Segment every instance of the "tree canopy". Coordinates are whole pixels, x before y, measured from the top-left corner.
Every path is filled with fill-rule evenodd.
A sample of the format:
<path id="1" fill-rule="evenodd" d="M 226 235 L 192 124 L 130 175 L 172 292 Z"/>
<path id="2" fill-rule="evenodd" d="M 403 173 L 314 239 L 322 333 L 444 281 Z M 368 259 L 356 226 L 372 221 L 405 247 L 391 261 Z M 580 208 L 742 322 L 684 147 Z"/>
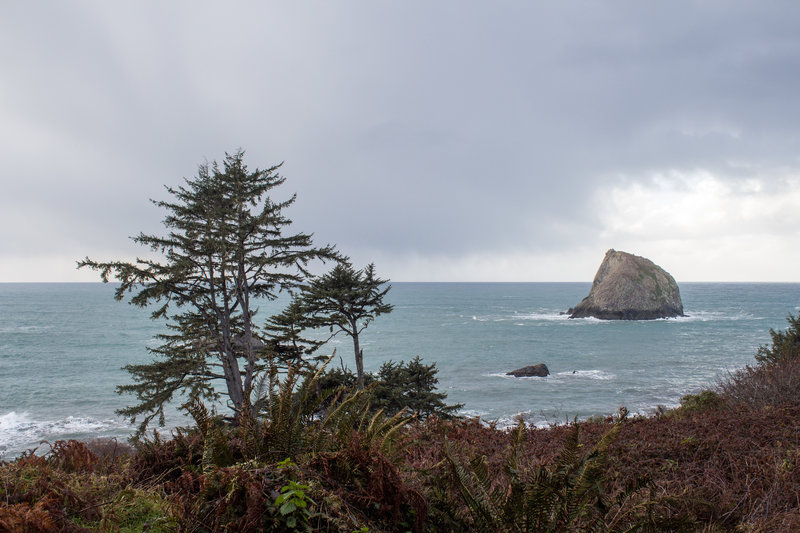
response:
<path id="1" fill-rule="evenodd" d="M 393 306 L 384 302 L 384 298 L 391 288 L 387 281 L 376 277 L 374 263 L 361 270 L 355 270 L 349 260 L 341 260 L 329 273 L 314 279 L 307 285 L 302 288 L 302 297 L 307 318 L 313 327 L 329 327 L 333 333 L 343 332 L 352 338 L 354 345 L 358 384 L 361 389 L 364 385 L 363 352 L 360 346 L 359 336 L 363 331 L 377 316 L 392 312 Z"/>
<path id="2" fill-rule="evenodd" d="M 134 383 L 118 386 L 118 392 L 134 394 L 140 402 L 119 411 L 134 421 L 143 414 L 140 433 L 156 415 L 164 423 L 164 405 L 182 392 L 190 399 L 217 400 L 224 389 L 228 404 L 237 418 L 247 409 L 252 409 L 258 399 L 251 396 L 265 374 L 269 353 L 262 330 L 254 321 L 258 299 L 274 300 L 281 292 L 299 288 L 309 277 L 308 266 L 311 261 L 339 258 L 332 246 L 314 247 L 310 234 L 289 232 L 290 221 L 283 212 L 295 202 L 295 195 L 284 201 L 274 201 L 270 194 L 286 180 L 278 172 L 280 165 L 250 172 L 244 163 L 244 151 L 226 155 L 221 166 L 216 163 L 200 165 L 196 176 L 176 188 L 166 187 L 172 199 L 152 202 L 168 212 L 163 222 L 167 235 L 140 234 L 132 239 L 155 252 L 159 259 L 100 262 L 86 258 L 77 265 L 99 271 L 103 282 L 112 277 L 120 281 L 114 296 L 120 301 L 131 292 L 130 303 L 143 307 L 154 305 L 152 319 L 166 319 L 168 332 L 157 336 L 162 344 L 150 350 L 157 358 L 151 363 L 125 366 L 132 376 Z"/>

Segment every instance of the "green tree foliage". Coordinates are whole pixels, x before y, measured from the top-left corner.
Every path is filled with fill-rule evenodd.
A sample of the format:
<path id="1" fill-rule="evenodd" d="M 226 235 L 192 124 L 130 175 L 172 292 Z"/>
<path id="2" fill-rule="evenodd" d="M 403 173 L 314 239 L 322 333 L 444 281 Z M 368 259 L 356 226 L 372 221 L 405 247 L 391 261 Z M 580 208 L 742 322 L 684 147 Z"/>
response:
<path id="1" fill-rule="evenodd" d="M 389 361 L 382 364 L 377 376 L 378 384 L 373 402 L 375 407 L 383 409 L 388 413 L 394 413 L 406 408 L 423 418 L 433 414 L 443 418 L 452 418 L 455 412 L 464 405 L 446 405 L 447 394 L 435 391 L 438 383 L 436 364 L 425 365 L 418 355 L 406 365 Z"/>
<path id="2" fill-rule="evenodd" d="M 223 164 L 200 165 L 197 175 L 178 188 L 167 187 L 172 201 L 152 201 L 167 212 L 163 223 L 168 232 L 164 236 L 139 234 L 133 241 L 152 250 L 160 258 L 125 261 L 99 262 L 86 258 L 77 265 L 99 271 L 104 282 L 113 276 L 121 283 L 114 294 L 118 301 L 132 291 L 130 303 L 143 307 L 155 305 L 151 318 L 166 320 L 169 332 L 158 336 L 162 344 L 150 350 L 157 358 L 151 363 L 125 366 L 132 375 L 133 383 L 117 387 L 118 392 L 134 394 L 140 403 L 118 411 L 133 421 L 141 414 L 140 435 L 155 416 L 164 423 L 164 406 L 177 393 L 185 393 L 189 399 L 216 400 L 222 389 L 237 419 L 255 403 L 250 395 L 268 367 L 269 350 L 264 349 L 264 338 L 254 319 L 258 299 L 275 299 L 280 292 L 297 288 L 309 277 L 307 266 L 311 261 L 338 258 L 332 247 L 314 248 L 310 234 L 287 232 L 291 222 L 283 213 L 296 199 L 275 202 L 269 195 L 286 180 L 276 172 L 280 165 L 263 170 L 247 171 L 242 150 L 226 156 Z"/>
<path id="3" fill-rule="evenodd" d="M 784 331 L 776 331 L 770 328 L 770 334 L 772 341 L 772 345 L 768 346 L 764 345 L 760 346 L 755 356 L 756 360 L 763 365 L 773 365 L 784 362 L 800 360 L 800 314 L 796 317 L 791 314 L 786 318 L 790 326 Z"/>
<path id="4" fill-rule="evenodd" d="M 357 373 L 357 383 L 359 388 L 364 388 L 363 352 L 360 347 L 359 336 L 375 317 L 392 312 L 393 306 L 382 301 L 392 286 L 386 285 L 387 281 L 376 277 L 374 264 L 370 264 L 364 269 L 356 271 L 348 260 L 342 260 L 328 273 L 312 280 L 310 284 L 303 287 L 302 295 L 305 313 L 313 327 L 329 327 L 332 333 L 344 332 L 353 339 Z"/>
<path id="5" fill-rule="evenodd" d="M 457 410 L 461 408 L 463 404 L 447 405 L 445 401 L 448 395 L 435 391 L 438 381 L 436 363 L 426 366 L 418 356 L 406 364 L 402 360 L 398 363 L 391 361 L 383 363 L 377 374 L 365 373 L 364 382 L 371 391 L 371 409 L 381 410 L 390 416 L 406 410 L 423 419 L 431 415 L 435 415 L 441 418 L 453 418 Z M 324 390 L 338 389 L 351 390 L 357 388 L 357 378 L 350 370 L 333 368 L 321 375 L 319 379 L 320 387 Z"/>
<path id="6" fill-rule="evenodd" d="M 301 366 L 308 366 L 305 357 L 312 354 L 329 339 L 322 340 L 305 337 L 304 332 L 309 326 L 309 321 L 306 316 L 302 300 L 298 297 L 294 297 L 283 311 L 268 318 L 264 328 L 269 337 L 268 346 L 280 361 Z"/>

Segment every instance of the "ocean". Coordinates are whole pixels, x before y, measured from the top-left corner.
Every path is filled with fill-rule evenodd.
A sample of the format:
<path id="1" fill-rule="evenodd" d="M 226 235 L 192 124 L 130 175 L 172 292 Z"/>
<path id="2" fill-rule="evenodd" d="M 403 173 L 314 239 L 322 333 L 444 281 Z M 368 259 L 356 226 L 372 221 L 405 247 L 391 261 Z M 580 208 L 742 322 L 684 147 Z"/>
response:
<path id="1" fill-rule="evenodd" d="M 632 412 L 646 414 L 659 406 L 676 406 L 682 395 L 710 386 L 730 372 L 752 362 L 757 347 L 770 341 L 769 328 L 784 329 L 787 315 L 800 311 L 800 284 L 744 283 L 680 283 L 686 318 L 621 323 L 591 319 L 571 320 L 559 313 L 578 303 L 590 291 L 588 283 L 394 283 L 387 299 L 395 306 L 393 313 L 379 317 L 367 328 L 362 341 L 366 371 L 376 371 L 385 360 L 407 361 L 417 356 L 438 368 L 439 387 L 452 403 L 464 403 L 462 414 L 509 426 L 519 417 L 538 425 L 612 413 L 624 405 Z M 63 284 L 0 284 L 0 459 L 10 459 L 31 448 L 49 449 L 45 443 L 61 439 L 104 437 L 127 438 L 133 426 L 114 413 L 134 398 L 115 394 L 115 386 L 129 381 L 123 365 L 151 360 L 147 347 L 155 345 L 154 336 L 163 330 L 163 323 L 151 321 L 147 310 L 113 300 L 113 286 L 99 283 Z M 350 338 L 338 336 L 323 351 L 337 350 L 335 363 L 355 368 Z M 511 369 L 544 362 L 552 374 L 545 378 L 515 378 L 504 375 Z M 167 429 L 187 422 L 174 408 L 169 413 Z M 259 319 L 280 310 L 280 303 L 263 302 Z"/>

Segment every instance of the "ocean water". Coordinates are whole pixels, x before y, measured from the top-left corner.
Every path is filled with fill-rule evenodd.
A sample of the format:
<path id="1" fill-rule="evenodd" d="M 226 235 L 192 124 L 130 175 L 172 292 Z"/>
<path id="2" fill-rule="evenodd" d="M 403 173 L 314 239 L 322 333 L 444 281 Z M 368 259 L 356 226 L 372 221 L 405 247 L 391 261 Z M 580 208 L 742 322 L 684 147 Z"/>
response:
<path id="1" fill-rule="evenodd" d="M 367 329 L 362 343 L 367 371 L 375 371 L 384 360 L 409 360 L 418 355 L 427 363 L 437 363 L 440 390 L 446 392 L 451 403 L 464 403 L 463 414 L 507 425 L 520 416 L 534 425 L 615 412 L 622 404 L 634 412 L 647 413 L 659 405 L 675 406 L 682 395 L 710 385 L 728 373 L 751 362 L 758 346 L 769 342 L 769 328 L 784 329 L 786 316 L 800 310 L 800 284 L 683 283 L 680 287 L 687 318 L 636 322 L 614 322 L 591 319 L 570 320 L 559 313 L 578 303 L 589 291 L 590 283 L 394 283 L 389 295 L 394 311 L 375 320 Z M 0 458 L 11 459 L 22 451 L 60 439 L 102 437 L 126 438 L 133 427 L 114 413 L 134 398 L 115 394 L 115 386 L 129 381 L 123 365 L 151 360 L 146 349 L 164 326 L 149 319 L 148 311 L 114 301 L 112 285 L 96 284 L 0 284 Z M 546 363 L 552 374 L 545 378 L 511 378 L 505 372 L 534 363 Z M 337 350 L 336 363 L 354 367 L 352 344 L 347 337 L 336 337 L 327 348 Z M 280 304 L 263 302 L 260 318 L 279 310 Z M 186 423 L 176 410 L 169 411 L 168 426 Z"/>

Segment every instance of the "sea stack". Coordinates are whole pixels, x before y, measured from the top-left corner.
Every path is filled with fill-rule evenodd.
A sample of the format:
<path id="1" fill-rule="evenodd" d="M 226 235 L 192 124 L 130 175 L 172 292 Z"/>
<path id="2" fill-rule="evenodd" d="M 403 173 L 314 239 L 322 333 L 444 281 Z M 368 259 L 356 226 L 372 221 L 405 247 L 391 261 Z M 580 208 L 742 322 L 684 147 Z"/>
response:
<path id="1" fill-rule="evenodd" d="M 670 274 L 646 258 L 612 249 L 607 252 L 595 276 L 589 295 L 576 306 L 568 311 L 570 318 L 581 318 L 592 317 L 609 320 L 647 320 L 683 316 L 683 307 L 677 283 Z"/>

